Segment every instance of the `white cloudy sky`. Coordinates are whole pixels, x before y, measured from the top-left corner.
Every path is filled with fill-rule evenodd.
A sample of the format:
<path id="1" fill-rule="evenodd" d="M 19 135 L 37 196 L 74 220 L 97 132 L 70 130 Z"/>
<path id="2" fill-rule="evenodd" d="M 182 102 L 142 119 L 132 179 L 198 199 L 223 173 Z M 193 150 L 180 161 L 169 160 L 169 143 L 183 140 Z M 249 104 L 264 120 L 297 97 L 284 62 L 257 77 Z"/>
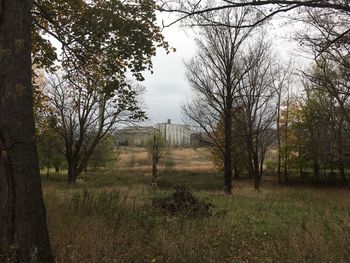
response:
<path id="1" fill-rule="evenodd" d="M 151 122 L 155 123 L 159 122 L 163 122 L 170 118 L 175 123 L 182 123 L 181 109 L 181 105 L 190 93 L 190 88 L 185 78 L 185 70 L 183 61 L 191 58 L 195 53 L 195 47 L 194 38 L 190 36 L 190 32 L 186 32 L 177 26 L 163 29 L 163 33 L 170 46 L 175 48 L 177 52 L 172 52 L 167 55 L 165 51 L 161 49 L 158 50 L 156 56 L 153 60 L 154 72 L 153 74 L 145 74 L 145 81 L 140 84 L 146 87 L 146 91 L 143 97 L 147 112 Z"/>
<path id="2" fill-rule="evenodd" d="M 141 83 L 146 89 L 143 99 L 146 111 L 150 119 L 149 122 L 152 123 L 164 122 L 168 119 L 171 119 L 173 123 L 182 123 L 183 117 L 181 111 L 181 106 L 191 95 L 190 87 L 185 78 L 185 70 L 183 62 L 190 59 L 195 53 L 196 49 L 194 41 L 194 33 L 189 29 L 181 28 L 175 25 L 164 29 L 163 33 L 166 39 L 172 47 L 176 48 L 176 52 L 166 55 L 164 50 L 159 49 L 156 56 L 153 60 L 154 70 L 154 74 L 146 73 L 145 76 L 146 80 Z M 274 49 L 278 54 L 280 59 L 288 62 L 290 57 L 293 57 L 297 68 L 306 67 L 308 62 L 298 54 L 299 45 L 291 40 L 291 38 L 295 31 L 294 26 L 285 26 L 285 20 L 274 20 L 267 28 L 270 36 L 273 40 Z M 163 16 L 162 18 L 169 22 L 169 18 Z"/>

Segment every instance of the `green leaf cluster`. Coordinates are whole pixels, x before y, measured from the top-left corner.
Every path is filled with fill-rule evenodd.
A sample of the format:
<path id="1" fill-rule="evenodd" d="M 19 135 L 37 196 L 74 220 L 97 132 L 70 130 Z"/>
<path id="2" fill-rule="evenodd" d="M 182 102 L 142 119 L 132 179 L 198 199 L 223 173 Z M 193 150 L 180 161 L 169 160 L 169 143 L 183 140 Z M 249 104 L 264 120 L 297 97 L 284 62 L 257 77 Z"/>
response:
<path id="1" fill-rule="evenodd" d="M 59 1 L 45 0 L 35 0 L 32 11 L 33 19 L 33 56 L 35 64 L 53 69 L 57 58 L 66 69 L 83 69 L 97 71 L 101 74 L 121 80 L 125 78 L 125 73 L 130 71 L 137 80 L 143 80 L 142 71 L 153 68 L 151 58 L 156 54 L 156 47 L 163 47 L 168 50 L 168 43 L 164 41 L 160 28 L 156 25 L 155 2 L 150 0 L 132 1 L 108 0 L 97 0 L 89 1 L 83 0 Z M 57 50 L 49 39 L 53 38 L 61 44 L 61 50 Z"/>

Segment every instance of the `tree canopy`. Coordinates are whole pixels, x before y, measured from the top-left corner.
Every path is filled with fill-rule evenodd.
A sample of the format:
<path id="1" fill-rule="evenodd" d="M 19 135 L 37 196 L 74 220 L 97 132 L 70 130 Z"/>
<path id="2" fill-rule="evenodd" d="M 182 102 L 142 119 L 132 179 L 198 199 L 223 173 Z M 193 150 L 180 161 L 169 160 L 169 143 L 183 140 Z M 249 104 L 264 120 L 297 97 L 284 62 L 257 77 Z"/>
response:
<path id="1" fill-rule="evenodd" d="M 33 4 L 32 13 L 33 20 L 32 27 L 32 34 L 33 44 L 32 48 L 34 64 L 52 70 L 56 68 L 58 60 L 68 71 L 85 69 L 85 73 L 98 71 L 100 75 L 107 76 L 113 80 L 122 81 L 125 77 L 126 72 L 130 72 L 138 80 L 143 80 L 142 71 L 152 68 L 151 57 L 155 55 L 156 47 L 163 47 L 169 51 L 168 43 L 164 40 L 160 28 L 156 25 L 155 2 L 150 0 L 134 1 L 122 1 L 118 0 L 104 1 L 90 1 L 80 0 L 66 1 L 62 0 L 54 1 L 49 0 L 39 1 L 35 0 Z M 60 47 L 54 44 L 55 40 L 59 42 Z"/>

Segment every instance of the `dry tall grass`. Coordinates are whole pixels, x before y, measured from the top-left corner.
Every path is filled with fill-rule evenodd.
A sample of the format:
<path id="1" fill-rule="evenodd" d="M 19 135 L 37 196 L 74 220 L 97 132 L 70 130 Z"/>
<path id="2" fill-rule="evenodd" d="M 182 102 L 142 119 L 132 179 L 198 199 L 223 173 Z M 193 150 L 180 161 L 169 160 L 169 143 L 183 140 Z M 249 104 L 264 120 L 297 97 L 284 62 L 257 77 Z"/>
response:
<path id="1" fill-rule="evenodd" d="M 188 171 L 214 171 L 214 167 L 211 161 L 210 157 L 210 153 L 208 149 L 204 148 L 199 148 L 195 150 L 191 148 L 170 148 L 165 150 L 164 156 L 161 159 L 159 168 L 162 170 L 167 169 L 179 170 Z M 119 156 L 118 164 L 119 168 L 124 169 L 134 169 L 147 171 L 151 169 L 151 161 L 147 149 L 143 148 L 129 147 L 124 147 L 126 148 L 121 148 Z"/>
<path id="2" fill-rule="evenodd" d="M 54 254 L 58 263 L 83 262 L 240 262 L 350 262 L 350 188 L 316 188 L 279 186 L 271 180 L 265 180 L 260 193 L 253 190 L 251 180 L 234 181 L 233 196 L 224 195 L 221 189 L 222 179 L 219 174 L 196 172 L 192 170 L 184 171 L 173 170 L 162 173 L 160 187 L 156 189 L 150 185 L 151 175 L 135 169 L 131 172 L 126 170 L 101 171 L 85 175 L 75 187 L 69 187 L 57 175 L 44 183 L 44 191 L 47 207 L 49 228 Z M 202 199 L 209 198 L 214 205 L 213 216 L 208 218 L 188 218 L 167 216 L 154 211 L 150 205 L 152 197 L 166 195 L 177 182 L 191 186 L 196 196 Z M 179 150 L 174 156 L 190 154 Z"/>

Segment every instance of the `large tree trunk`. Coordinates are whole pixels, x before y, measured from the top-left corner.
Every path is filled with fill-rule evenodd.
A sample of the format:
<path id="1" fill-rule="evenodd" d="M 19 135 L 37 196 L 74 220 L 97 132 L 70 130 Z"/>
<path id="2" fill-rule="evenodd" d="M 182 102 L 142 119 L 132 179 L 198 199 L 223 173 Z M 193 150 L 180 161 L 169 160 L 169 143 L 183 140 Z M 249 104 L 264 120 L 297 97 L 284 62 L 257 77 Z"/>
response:
<path id="1" fill-rule="evenodd" d="M 233 175 L 231 163 L 232 162 L 230 156 L 231 154 L 229 153 L 225 153 L 224 162 L 224 173 L 225 187 L 225 191 L 227 194 L 231 194 L 232 192 L 232 175 Z"/>
<path id="2" fill-rule="evenodd" d="M 71 184 L 75 184 L 78 176 L 79 174 L 77 164 L 76 166 L 75 162 L 72 162 L 68 164 L 68 183 Z"/>
<path id="3" fill-rule="evenodd" d="M 254 160 L 254 186 L 255 190 L 259 190 L 260 186 L 261 176 L 259 165 L 259 161 L 257 157 L 255 155 Z"/>
<path id="4" fill-rule="evenodd" d="M 67 180 L 69 184 L 75 184 L 78 177 L 83 171 L 87 171 L 88 164 L 88 160 L 89 160 L 92 154 L 93 149 L 91 149 L 91 151 L 85 154 L 84 158 L 79 159 L 76 154 L 72 157 L 67 158 L 68 168 L 68 176 Z"/>
<path id="5" fill-rule="evenodd" d="M 255 190 L 259 190 L 260 186 L 261 177 L 260 176 L 259 172 L 255 171 L 254 176 L 254 188 Z"/>
<path id="6" fill-rule="evenodd" d="M 43 201 L 35 137 L 32 97 L 31 72 L 31 0 L 0 0 L 0 152 L 0 262 L 53 262 L 47 229 L 45 205 Z M 6 255 L 9 251 L 12 255 L 10 260 Z"/>

